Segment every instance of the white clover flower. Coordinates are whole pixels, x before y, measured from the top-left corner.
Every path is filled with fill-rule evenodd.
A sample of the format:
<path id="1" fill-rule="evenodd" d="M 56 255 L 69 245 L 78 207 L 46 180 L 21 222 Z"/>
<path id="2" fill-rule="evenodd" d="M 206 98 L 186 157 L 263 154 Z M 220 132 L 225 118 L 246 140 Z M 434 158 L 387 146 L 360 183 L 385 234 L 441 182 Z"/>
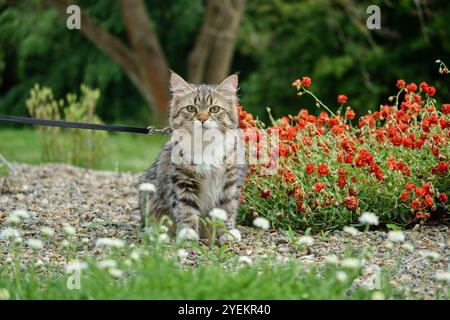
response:
<path id="1" fill-rule="evenodd" d="M 450 282 L 450 272 L 436 272 L 434 276 L 434 278 L 438 281 L 446 282 Z"/>
<path id="2" fill-rule="evenodd" d="M 426 259 L 431 262 L 432 261 L 439 261 L 441 258 L 440 254 L 434 251 L 430 251 L 424 250 L 425 251 L 421 251 L 421 255 Z"/>
<path id="3" fill-rule="evenodd" d="M 19 238 L 14 239 L 14 243 L 19 244 L 20 244 L 24 241 L 23 240 L 21 237 L 17 237 Z"/>
<path id="4" fill-rule="evenodd" d="M 168 233 L 163 233 L 161 234 L 160 234 L 158 238 L 160 243 L 169 243 L 170 241 L 170 237 L 166 234 Z"/>
<path id="5" fill-rule="evenodd" d="M 230 237 L 233 238 L 233 241 L 238 242 L 242 241 L 241 240 L 241 234 L 239 230 L 237 229 L 230 229 L 229 231 L 228 229 L 228 233 L 232 236 Z"/>
<path id="6" fill-rule="evenodd" d="M 376 291 L 372 293 L 371 300 L 385 300 L 385 296 L 383 292 L 381 291 Z"/>
<path id="7" fill-rule="evenodd" d="M 25 210 L 23 209 L 19 209 L 14 211 L 11 213 L 11 216 L 15 216 L 21 219 L 27 219 L 29 217 L 29 213 Z"/>
<path id="8" fill-rule="evenodd" d="M 167 233 L 169 230 L 167 226 L 163 225 L 161 226 L 160 227 L 160 232 L 163 233 Z"/>
<path id="9" fill-rule="evenodd" d="M 300 238 L 299 236 L 298 243 L 301 245 L 309 246 L 313 245 L 314 241 L 314 239 L 310 236 L 301 236 Z"/>
<path id="10" fill-rule="evenodd" d="M 183 259 L 187 258 L 189 254 L 187 250 L 183 249 L 179 249 L 177 252 L 178 257 L 179 259 Z"/>
<path id="11" fill-rule="evenodd" d="M 108 268 L 116 268 L 117 266 L 117 262 L 115 260 L 111 259 L 106 259 L 99 262 L 98 263 L 99 268 L 103 269 Z"/>
<path id="12" fill-rule="evenodd" d="M 75 259 L 70 261 L 66 264 L 66 272 L 69 273 L 73 272 L 74 271 L 79 271 L 84 270 L 88 268 L 88 264 L 85 262 Z"/>
<path id="13" fill-rule="evenodd" d="M 408 243 L 404 243 L 402 246 L 402 248 L 409 252 L 413 252 L 414 250 L 414 246 L 412 244 Z"/>
<path id="14" fill-rule="evenodd" d="M 76 232 L 75 228 L 67 224 L 63 226 L 64 233 L 68 236 L 73 236 L 77 233 Z"/>
<path id="15" fill-rule="evenodd" d="M 12 239 L 16 239 L 20 237 L 20 234 L 18 230 L 14 228 L 10 227 L 7 227 L 0 232 L 0 239 L 5 240 Z"/>
<path id="16" fill-rule="evenodd" d="M 270 227 L 270 223 L 266 218 L 260 217 L 258 217 L 253 220 L 253 225 L 258 228 L 265 230 L 268 230 Z"/>
<path id="17" fill-rule="evenodd" d="M 119 278 L 123 276 L 124 272 L 122 270 L 115 268 L 110 268 L 109 267 L 108 272 L 111 276 L 115 278 Z"/>
<path id="18" fill-rule="evenodd" d="M 328 264 L 333 265 L 337 265 L 339 262 L 339 260 L 337 256 L 333 254 L 329 255 L 324 258 L 324 261 Z"/>
<path id="19" fill-rule="evenodd" d="M 131 259 L 135 261 L 138 261 L 140 258 L 140 252 L 137 250 L 135 249 L 131 252 L 130 257 Z"/>
<path id="20" fill-rule="evenodd" d="M 214 220 L 221 221 L 225 222 L 226 221 L 228 217 L 227 218 L 227 213 L 225 210 L 218 208 L 214 208 L 209 212 L 209 216 Z"/>
<path id="21" fill-rule="evenodd" d="M 45 226 L 44 226 L 40 228 L 41 235 L 48 238 L 52 238 L 54 236 L 55 232 L 52 228 Z"/>
<path id="22" fill-rule="evenodd" d="M 350 269 L 355 269 L 360 267 L 361 266 L 361 262 L 359 259 L 355 258 L 345 258 L 342 262 L 342 267 Z"/>
<path id="23" fill-rule="evenodd" d="M 352 236 L 356 236 L 359 232 L 355 227 L 349 226 L 344 226 L 343 231 L 348 234 Z"/>
<path id="24" fill-rule="evenodd" d="M 405 236 L 404 232 L 395 230 L 397 231 L 389 231 L 388 234 L 388 240 L 394 243 L 399 242 L 404 242 L 405 240 Z"/>
<path id="25" fill-rule="evenodd" d="M 84 244 L 88 244 L 89 242 L 89 238 L 85 238 L 87 237 L 83 238 L 82 237 L 81 242 Z"/>
<path id="26" fill-rule="evenodd" d="M 40 267 L 40 266 L 44 265 L 44 263 L 40 258 L 35 264 L 36 267 Z"/>
<path id="27" fill-rule="evenodd" d="M 16 225 L 20 224 L 21 220 L 18 216 L 14 215 L 10 215 L 6 220 L 10 225 Z"/>
<path id="28" fill-rule="evenodd" d="M 240 256 L 238 259 L 238 263 L 243 264 L 251 265 L 253 262 L 251 258 L 247 256 Z"/>
<path id="29" fill-rule="evenodd" d="M 337 273 L 336 271 L 336 279 L 340 282 L 346 282 L 348 280 L 348 276 L 346 272 L 342 271 L 338 271 Z"/>
<path id="30" fill-rule="evenodd" d="M 95 245 L 98 247 L 105 247 L 118 248 L 122 248 L 125 246 L 125 242 L 123 240 L 114 238 L 98 238 Z"/>
<path id="31" fill-rule="evenodd" d="M 124 262 L 125 265 L 129 267 L 132 265 L 132 260 L 128 259 L 125 259 Z"/>
<path id="32" fill-rule="evenodd" d="M 177 240 L 178 242 L 189 241 L 199 241 L 199 237 L 196 231 L 191 228 L 187 227 L 184 227 L 178 232 L 177 236 Z"/>
<path id="33" fill-rule="evenodd" d="M 41 250 L 43 248 L 43 244 L 41 240 L 37 239 L 28 239 L 26 242 L 32 249 L 37 250 Z"/>
<path id="34" fill-rule="evenodd" d="M 145 192 L 152 193 L 156 192 L 156 188 L 154 184 L 150 183 L 142 183 L 141 185 L 140 183 L 139 189 L 140 191 Z"/>
<path id="35" fill-rule="evenodd" d="M 68 240 L 64 240 L 60 242 L 60 245 L 62 248 L 66 248 L 70 246 L 70 242 Z"/>
<path id="36" fill-rule="evenodd" d="M 0 300 L 9 300 L 11 296 L 10 295 L 9 291 L 5 288 L 0 288 Z"/>
<path id="37" fill-rule="evenodd" d="M 358 219 L 360 223 L 367 225 L 378 225 L 379 223 L 378 215 L 377 217 L 374 213 L 368 212 L 364 212 Z"/>

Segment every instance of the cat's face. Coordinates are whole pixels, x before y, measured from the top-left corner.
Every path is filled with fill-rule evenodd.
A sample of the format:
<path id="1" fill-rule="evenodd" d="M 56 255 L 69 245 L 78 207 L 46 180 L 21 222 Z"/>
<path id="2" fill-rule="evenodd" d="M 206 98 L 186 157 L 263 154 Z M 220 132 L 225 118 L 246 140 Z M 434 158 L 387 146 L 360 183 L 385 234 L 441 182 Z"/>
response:
<path id="1" fill-rule="evenodd" d="M 172 99 L 170 109 L 169 121 L 172 129 L 186 129 L 190 131 L 195 127 L 206 129 L 217 129 L 223 131 L 227 129 L 236 129 L 238 126 L 238 117 L 236 105 L 237 99 L 236 95 L 238 83 L 238 79 L 236 75 L 232 75 L 227 78 L 219 85 L 189 84 L 177 74 L 171 73 L 171 83 Z"/>

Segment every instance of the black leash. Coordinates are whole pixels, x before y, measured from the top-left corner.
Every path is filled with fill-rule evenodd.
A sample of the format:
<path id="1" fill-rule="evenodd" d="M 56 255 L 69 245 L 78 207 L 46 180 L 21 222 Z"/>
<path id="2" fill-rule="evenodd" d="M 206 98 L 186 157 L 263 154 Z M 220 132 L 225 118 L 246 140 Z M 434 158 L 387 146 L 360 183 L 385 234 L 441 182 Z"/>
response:
<path id="1" fill-rule="evenodd" d="M 6 122 L 10 122 L 35 125 L 48 126 L 82 129 L 99 130 L 107 131 L 126 132 L 145 134 L 167 134 L 171 132 L 171 130 L 169 127 L 161 129 L 157 129 L 151 126 L 146 128 L 140 127 L 135 127 L 116 125 L 95 124 L 91 123 L 69 122 L 66 121 L 48 120 L 16 116 L 0 115 L 0 121 Z"/>

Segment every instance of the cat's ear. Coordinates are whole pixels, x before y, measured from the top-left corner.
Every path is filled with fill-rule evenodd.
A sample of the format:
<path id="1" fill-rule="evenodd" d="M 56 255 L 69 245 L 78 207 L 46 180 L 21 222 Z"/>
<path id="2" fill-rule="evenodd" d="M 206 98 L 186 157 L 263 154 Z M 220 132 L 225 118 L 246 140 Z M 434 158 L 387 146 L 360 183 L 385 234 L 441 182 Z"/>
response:
<path id="1" fill-rule="evenodd" d="M 193 89 L 183 78 L 171 70 L 170 71 L 170 89 L 173 95 L 176 96 L 181 96 L 192 91 Z"/>
<path id="2" fill-rule="evenodd" d="M 216 90 L 224 93 L 230 95 L 234 95 L 237 93 L 238 87 L 238 76 L 235 74 L 229 76 L 224 80 L 217 86 Z"/>

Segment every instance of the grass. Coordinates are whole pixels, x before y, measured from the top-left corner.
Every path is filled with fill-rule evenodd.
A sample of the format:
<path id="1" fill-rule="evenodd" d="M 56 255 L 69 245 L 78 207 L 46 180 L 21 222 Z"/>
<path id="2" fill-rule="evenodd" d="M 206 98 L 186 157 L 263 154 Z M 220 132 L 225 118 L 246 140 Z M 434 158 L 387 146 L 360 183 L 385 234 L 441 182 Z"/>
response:
<path id="1" fill-rule="evenodd" d="M 136 173 L 141 172 L 148 168 L 157 156 L 168 136 L 152 136 L 124 133 L 109 133 L 106 142 L 107 157 L 102 162 L 99 169 L 105 170 Z M 35 164 L 41 163 L 40 144 L 37 134 L 33 129 L 2 129 L 0 132 L 0 152 L 8 161 Z"/>

